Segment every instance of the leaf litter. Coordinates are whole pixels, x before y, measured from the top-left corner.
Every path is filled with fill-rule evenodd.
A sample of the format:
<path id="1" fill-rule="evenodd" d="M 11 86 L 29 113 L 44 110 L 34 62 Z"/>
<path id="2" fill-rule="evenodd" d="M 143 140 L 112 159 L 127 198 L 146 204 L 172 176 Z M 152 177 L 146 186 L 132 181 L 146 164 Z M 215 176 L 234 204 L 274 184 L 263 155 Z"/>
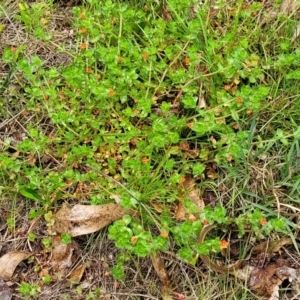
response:
<path id="1" fill-rule="evenodd" d="M 17 251 L 7 253 L 0 258 L 0 279 L 9 279 L 12 277 L 15 270 L 18 265 L 24 260 L 30 257 L 33 254 Z"/>
<path id="2" fill-rule="evenodd" d="M 12 292 L 11 290 L 6 283 L 2 280 L 0 280 L 0 300 L 10 300 L 12 297 Z"/>
<path id="3" fill-rule="evenodd" d="M 122 218 L 124 215 L 130 213 L 120 205 L 112 203 L 108 204 L 98 205 L 93 206 L 91 205 L 76 205 L 72 207 L 65 205 L 53 216 L 55 221 L 52 228 L 53 232 L 62 233 L 67 233 L 74 237 L 78 236 L 92 233 L 98 231 L 112 223 L 112 222 Z"/>
<path id="4" fill-rule="evenodd" d="M 84 212 L 80 213 L 81 206 L 73 206 L 75 207 L 62 210 L 54 215 L 55 221 L 54 228 L 59 233 L 69 233 L 74 237 L 91 233 L 100 230 L 108 225 L 112 222 L 122 217 L 124 213 L 120 206 L 115 206 L 110 209 L 105 208 L 99 209 L 98 214 L 91 213 L 91 208 L 82 210 L 88 213 L 92 220 L 84 217 Z M 261 296 L 271 294 L 270 300 L 277 299 L 278 287 L 284 280 L 288 279 L 292 284 L 293 290 L 300 292 L 299 283 L 299 270 L 290 267 L 288 261 L 277 261 L 266 264 L 261 267 L 257 266 L 251 266 L 250 279 L 248 275 L 250 287 L 255 291 L 270 289 Z M 51 262 L 53 269 L 60 271 L 62 269 L 70 267 L 74 249 L 72 245 L 62 245 L 59 236 L 54 236 L 54 240 L 58 240 L 52 244 L 52 260 Z M 190 199 L 199 209 L 204 207 L 203 201 L 199 195 L 199 190 L 193 188 L 187 184 L 193 182 L 188 177 L 184 191 L 185 197 Z M 164 286 L 169 286 L 168 274 L 160 257 L 156 256 L 153 264 L 158 275 Z M 7 278 L 11 277 L 17 265 L 23 260 L 31 255 L 26 254 L 23 259 L 21 253 L 18 258 L 11 256 L 14 265 L 5 265 L 13 268 L 12 273 L 8 272 Z M 71 273 L 70 278 L 79 281 L 83 274 L 85 268 L 83 264 L 74 270 L 75 274 Z M 182 206 L 178 210 L 178 214 L 177 219 L 180 220 L 187 218 L 187 212 L 182 202 L 179 202 L 178 206 Z M 191 158 L 197 157 L 198 153 L 188 149 L 180 149 L 186 152 L 186 157 Z M 8 300 L 10 296 L 9 292 L 4 292 L 4 300 Z M 0 282 L 0 300 L 1 298 L 2 282 Z M 9 254 L 9 253 L 0 258 L 0 266 L 2 266 L 2 258 Z M 113 211 L 113 217 L 109 218 L 108 215 Z M 118 213 L 115 214 L 115 210 L 113 208 L 117 208 Z M 296 1 L 284 1 L 283 3 L 292 2 Z M 256 283 L 260 281 L 265 281 L 265 283 Z M 271 281 L 274 285 L 267 285 Z M 8 290 L 4 283 L 4 290 Z M 297 39 L 298 34 L 292 38 Z M 69 219 L 64 220 L 64 216 Z M 264 253 L 263 248 L 260 253 Z M 4 273 L 0 269 L 0 274 Z M 190 189 L 190 192 L 186 191 Z"/>

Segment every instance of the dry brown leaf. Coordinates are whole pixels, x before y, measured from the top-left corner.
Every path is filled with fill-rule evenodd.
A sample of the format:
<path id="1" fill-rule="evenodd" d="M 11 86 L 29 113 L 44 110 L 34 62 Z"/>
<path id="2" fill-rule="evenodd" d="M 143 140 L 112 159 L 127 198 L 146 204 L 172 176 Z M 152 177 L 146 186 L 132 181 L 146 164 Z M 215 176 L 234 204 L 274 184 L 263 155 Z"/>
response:
<path id="1" fill-rule="evenodd" d="M 86 268 L 86 265 L 84 264 L 82 265 L 80 265 L 75 268 L 68 277 L 71 282 L 71 283 L 75 284 L 74 283 L 78 284 L 81 280 L 83 275 Z"/>
<path id="2" fill-rule="evenodd" d="M 289 273 L 285 272 L 289 269 L 289 264 L 287 260 L 280 259 L 277 262 L 268 264 L 267 266 L 262 267 L 258 267 L 253 270 L 250 275 L 249 281 L 249 285 L 250 289 L 258 295 L 271 300 L 279 299 L 279 288 L 284 280 L 289 279 Z"/>
<path id="3" fill-rule="evenodd" d="M 165 208 L 166 207 L 162 204 L 151 202 L 150 204 L 154 209 L 156 212 L 161 213 L 164 211 Z"/>
<path id="4" fill-rule="evenodd" d="M 192 159 L 199 157 L 201 150 L 199 149 L 190 149 L 190 147 L 189 143 L 182 141 L 179 145 L 179 149 L 183 151 L 184 157 L 189 158 L 194 158 Z"/>
<path id="5" fill-rule="evenodd" d="M 34 153 L 33 155 L 29 155 L 27 158 L 26 163 L 29 167 L 30 166 L 34 167 L 36 163 L 37 158 L 36 157 Z"/>
<path id="6" fill-rule="evenodd" d="M 179 143 L 179 148 L 184 151 L 186 151 L 190 150 L 190 147 L 188 142 L 182 141 Z"/>
<path id="7" fill-rule="evenodd" d="M 292 240 L 289 238 L 283 238 L 278 241 L 268 242 L 270 241 L 265 241 L 253 247 L 251 253 L 253 254 L 257 254 L 269 252 L 270 254 L 270 252 L 274 253 L 280 251 L 281 248 L 286 245 L 292 244 Z"/>
<path id="8" fill-rule="evenodd" d="M 198 187 L 196 185 L 195 180 L 191 177 L 193 176 L 186 176 L 185 181 L 183 182 L 179 188 L 180 189 L 183 191 L 185 198 L 187 198 L 191 200 L 198 208 L 200 211 L 204 208 L 205 204 L 203 200 L 200 196 L 200 191 Z"/>
<path id="9" fill-rule="evenodd" d="M 287 267 L 284 266 L 284 267 L 279 268 L 276 273 L 277 276 L 283 280 L 289 279 L 288 280 L 291 284 L 291 291 L 294 297 L 291 299 L 298 299 L 298 298 L 300 294 L 300 269 L 296 269 Z"/>
<path id="10" fill-rule="evenodd" d="M 180 194 L 180 198 L 184 199 L 188 199 L 190 200 L 196 205 L 199 210 L 199 212 L 204 208 L 205 204 L 203 200 L 200 196 L 200 191 L 198 187 L 196 185 L 195 181 L 192 176 L 188 175 L 187 177 L 186 175 L 184 182 L 180 183 L 178 187 Z M 183 201 L 179 201 L 176 208 L 175 212 L 175 216 L 177 220 L 185 220 L 188 218 L 190 219 L 196 217 L 193 215 L 189 215 L 188 217 L 186 209 L 183 203 Z"/>
<path id="11" fill-rule="evenodd" d="M 26 259 L 32 255 L 33 254 L 16 251 L 14 252 L 10 252 L 6 254 L 0 258 L 0 278 L 3 279 L 7 279 L 11 278 L 16 268 L 20 262 Z"/>
<path id="12" fill-rule="evenodd" d="M 71 266 L 72 264 L 72 257 L 74 250 L 74 248 L 72 244 L 66 244 L 62 243 L 60 236 L 54 236 L 53 239 L 52 246 L 51 265 L 54 271 L 60 275 L 64 275 L 65 270 Z"/>
<path id="13" fill-rule="evenodd" d="M 53 231 L 57 233 L 69 233 L 73 237 L 92 233 L 97 231 L 105 227 L 114 221 L 120 219 L 124 215 L 130 213 L 121 206 L 117 204 L 113 203 L 108 204 L 91 206 L 92 205 L 76 205 L 73 207 L 68 207 L 67 205 L 63 205 L 61 209 L 53 216 L 55 221 L 52 232 Z"/>
<path id="14" fill-rule="evenodd" d="M 175 212 L 175 216 L 176 220 L 181 220 L 179 221 L 186 220 L 186 209 L 183 203 L 181 202 L 179 202 L 176 208 Z"/>
<path id="15" fill-rule="evenodd" d="M 198 102 L 198 106 L 197 104 L 198 108 L 202 109 L 200 108 L 207 108 L 206 100 L 203 94 L 201 93 L 199 93 Z"/>
<path id="16" fill-rule="evenodd" d="M 171 282 L 170 279 L 169 275 L 165 267 L 164 262 L 159 253 L 158 252 L 156 253 L 151 255 L 151 260 L 154 268 L 162 284 L 162 288 L 165 292 L 165 290 L 169 290 Z"/>
<path id="17" fill-rule="evenodd" d="M 3 280 L 0 280 L 0 300 L 10 300 L 12 297 L 12 292 L 11 290 Z"/>

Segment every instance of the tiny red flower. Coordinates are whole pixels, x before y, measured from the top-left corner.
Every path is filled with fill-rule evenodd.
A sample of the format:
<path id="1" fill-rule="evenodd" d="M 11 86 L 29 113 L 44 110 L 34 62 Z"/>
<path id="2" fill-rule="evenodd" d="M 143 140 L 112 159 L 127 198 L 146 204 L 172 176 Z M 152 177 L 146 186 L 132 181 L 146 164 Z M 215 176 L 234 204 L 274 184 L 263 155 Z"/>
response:
<path id="1" fill-rule="evenodd" d="M 110 89 L 108 93 L 110 96 L 114 96 L 115 95 L 115 91 L 112 89 Z"/>
<path id="2" fill-rule="evenodd" d="M 134 236 L 131 237 L 131 242 L 132 244 L 136 244 L 136 243 L 138 239 L 138 237 Z"/>
<path id="3" fill-rule="evenodd" d="M 206 219 L 202 221 L 203 225 L 208 225 L 208 223 L 209 225 L 208 220 L 207 221 Z"/>
<path id="4" fill-rule="evenodd" d="M 87 29 L 86 28 L 82 28 L 81 27 L 80 32 L 83 34 L 87 33 Z"/>
<path id="5" fill-rule="evenodd" d="M 81 19 L 85 19 L 86 17 L 85 13 L 81 13 L 79 17 Z"/>
<path id="6" fill-rule="evenodd" d="M 190 63 L 190 60 L 187 56 L 184 60 L 184 64 L 187 65 L 191 64 Z"/>
<path id="7" fill-rule="evenodd" d="M 260 224 L 263 226 L 267 224 L 267 222 L 266 218 L 263 218 L 260 220 Z"/>
<path id="8" fill-rule="evenodd" d="M 166 231 L 162 231 L 160 235 L 164 238 L 167 238 L 168 237 L 168 233 Z"/>
<path id="9" fill-rule="evenodd" d="M 87 44 L 85 43 L 81 43 L 80 46 L 81 49 L 86 49 L 87 48 Z"/>
<path id="10" fill-rule="evenodd" d="M 149 159 L 148 157 L 147 157 L 143 157 L 141 161 L 143 161 L 141 162 L 145 164 L 148 163 Z"/>
<path id="11" fill-rule="evenodd" d="M 242 97 L 237 97 L 236 101 L 238 102 L 236 103 L 242 103 L 243 101 Z"/>
<path id="12" fill-rule="evenodd" d="M 146 52 L 145 51 L 142 55 L 143 58 L 145 59 L 149 58 L 149 54 Z"/>
<path id="13" fill-rule="evenodd" d="M 86 72 L 89 74 L 93 73 L 93 69 L 91 68 L 86 68 Z"/>
<path id="14" fill-rule="evenodd" d="M 231 86 L 229 85 L 225 85 L 224 87 L 225 91 L 229 91 L 231 88 Z"/>
<path id="15" fill-rule="evenodd" d="M 220 241 L 220 248 L 223 249 L 227 249 L 228 247 L 228 243 L 229 245 L 228 241 L 224 240 Z"/>
<path id="16" fill-rule="evenodd" d="M 86 73 L 91 74 L 93 72 L 92 68 L 88 67 L 87 69 L 86 67 Z"/>

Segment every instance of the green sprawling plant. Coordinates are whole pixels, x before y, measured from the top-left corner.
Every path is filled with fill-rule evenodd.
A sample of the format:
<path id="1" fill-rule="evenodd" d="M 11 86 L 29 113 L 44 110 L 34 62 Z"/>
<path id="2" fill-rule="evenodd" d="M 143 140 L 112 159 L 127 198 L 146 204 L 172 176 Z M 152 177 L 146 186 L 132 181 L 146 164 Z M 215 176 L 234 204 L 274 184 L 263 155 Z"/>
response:
<path id="1" fill-rule="evenodd" d="M 24 93 L 20 97 L 24 103 L 25 117 L 29 115 L 48 124 L 27 123 L 26 129 L 27 137 L 12 148 L 9 140 L 5 141 L 5 151 L 0 154 L 1 176 L 5 177 L 7 183 L 1 187 L 3 194 L 15 190 L 38 203 L 30 215 L 34 217 L 51 209 L 59 199 L 70 199 L 70 194 L 66 186 L 80 182 L 96 184 L 86 201 L 92 204 L 100 204 L 112 201 L 110 196 L 118 196 L 123 207 L 140 211 L 138 220 L 127 215 L 109 227 L 109 237 L 115 241 L 117 247 L 126 250 L 118 259 L 114 274 L 118 279 L 123 276 L 123 264 L 131 253 L 143 258 L 159 250 L 167 250 L 172 239 L 177 246 L 179 255 L 186 261 L 194 263 L 197 255 L 220 250 L 220 237 L 198 246 L 197 239 L 204 222 L 226 225 L 236 224 L 241 237 L 247 225 L 261 238 L 273 230 L 289 234 L 289 226 L 294 226 L 290 219 L 273 212 L 274 204 L 267 199 L 256 198 L 248 188 L 246 180 L 238 186 L 241 198 L 255 203 L 239 209 L 234 195 L 213 209 L 207 205 L 200 214 L 199 208 L 188 197 L 183 197 L 178 187 L 187 176 L 192 176 L 203 193 L 210 181 L 217 183 L 208 174 L 208 169 L 226 170 L 236 181 L 239 167 L 248 176 L 247 165 L 264 155 L 268 155 L 273 147 L 282 149 L 282 156 L 290 157 L 299 152 L 300 127 L 297 118 L 298 95 L 294 89 L 299 78 L 300 50 L 291 43 L 289 33 L 295 25 L 293 19 L 285 19 L 282 28 L 275 19 L 272 24 L 258 25 L 257 14 L 264 8 L 258 1 L 249 6 L 239 0 L 234 7 L 226 1 L 216 1 L 216 8 L 192 0 L 142 1 L 111 1 L 87 0 L 85 7 L 75 7 L 73 25 L 76 42 L 73 52 L 67 51 L 74 60 L 69 65 L 49 66 L 35 54 L 29 58 L 23 55 L 24 47 L 5 50 L 2 59 L 18 77 Z M 22 5 L 17 18 L 39 39 L 51 42 L 51 35 L 47 30 L 46 22 L 41 24 L 42 7 Z M 182 222 L 175 218 L 172 210 L 177 202 L 183 202 L 187 212 L 194 215 L 196 219 Z M 291 106 L 288 125 L 263 121 L 275 112 L 276 120 L 280 120 L 280 111 L 289 101 Z M 300 179 L 293 172 L 282 169 L 280 180 L 291 179 L 285 182 L 285 186 L 293 185 L 298 192 Z M 63 164 L 63 168 L 45 168 L 44 157 L 51 157 Z M 125 185 L 125 189 L 85 166 L 90 165 Z M 185 151 L 199 151 L 194 155 L 187 155 Z M 24 294 L 34 293 L 23 286 Z M 28 9 L 33 10 L 34 16 L 29 18 Z M 4 89 L 16 97 L 6 84 Z M 158 211 L 153 204 L 163 208 Z M 99 197 L 99 185 L 103 188 Z M 266 218 L 268 224 L 260 224 Z"/>

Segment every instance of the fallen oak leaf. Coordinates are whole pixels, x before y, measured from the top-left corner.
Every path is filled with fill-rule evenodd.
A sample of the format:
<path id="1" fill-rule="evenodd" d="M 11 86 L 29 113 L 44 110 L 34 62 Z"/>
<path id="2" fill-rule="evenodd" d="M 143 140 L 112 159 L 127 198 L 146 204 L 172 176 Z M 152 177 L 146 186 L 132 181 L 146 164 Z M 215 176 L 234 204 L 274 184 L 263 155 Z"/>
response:
<path id="1" fill-rule="evenodd" d="M 78 236 L 92 233 L 97 231 L 107 226 L 111 223 L 121 218 L 126 214 L 130 214 L 130 212 L 126 210 L 121 206 L 117 204 L 113 203 L 98 205 L 93 206 L 91 205 L 76 205 L 71 208 L 64 204 L 61 209 L 57 213 L 53 215 L 54 223 L 52 227 L 52 231 L 59 233 L 67 233 L 74 237 Z"/>
<path id="2" fill-rule="evenodd" d="M 29 253 L 21 252 L 17 251 L 13 251 L 15 252 L 10 252 L 4 255 L 0 258 L 0 278 L 3 279 L 8 279 L 12 277 L 16 267 L 17 267 L 20 262 L 28 258 L 33 254 Z"/>

